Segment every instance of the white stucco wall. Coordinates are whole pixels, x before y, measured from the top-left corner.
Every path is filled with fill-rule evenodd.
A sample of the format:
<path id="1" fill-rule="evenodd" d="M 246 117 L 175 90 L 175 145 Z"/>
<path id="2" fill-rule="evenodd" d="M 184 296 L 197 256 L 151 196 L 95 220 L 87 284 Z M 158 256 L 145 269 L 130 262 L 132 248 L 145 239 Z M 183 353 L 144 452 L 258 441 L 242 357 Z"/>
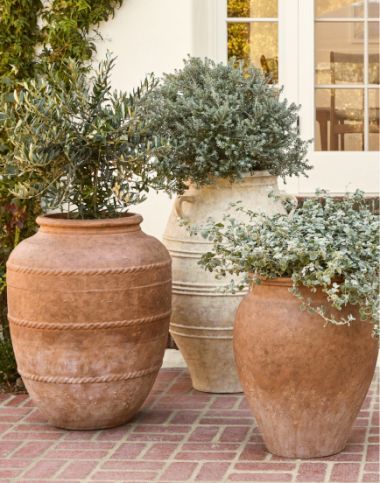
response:
<path id="1" fill-rule="evenodd" d="M 157 76 L 165 72 L 170 72 L 182 65 L 182 60 L 188 55 L 206 56 L 217 58 L 217 42 L 211 25 L 217 21 L 215 10 L 219 0 L 124 0 L 123 6 L 117 10 L 114 18 L 101 25 L 99 31 L 104 39 L 97 42 L 97 60 L 104 58 L 106 51 L 110 51 L 117 56 L 117 62 L 113 74 L 113 84 L 116 89 L 130 90 L 137 86 L 147 73 L 154 72 Z M 172 201 L 164 194 L 151 193 L 147 201 L 135 208 L 144 217 L 143 230 L 161 239 L 171 209 Z"/>
<path id="2" fill-rule="evenodd" d="M 115 17 L 102 25 L 99 30 L 104 40 L 97 42 L 97 59 L 103 58 L 107 49 L 117 56 L 117 61 L 113 74 L 113 84 L 116 89 L 129 90 L 138 85 L 147 73 L 153 72 L 157 75 L 171 71 L 181 66 L 183 58 L 193 51 L 192 18 L 192 0 L 124 0 L 124 4 L 116 13 Z M 151 193 L 146 202 L 136 207 L 136 211 L 142 214 L 144 218 L 143 227 L 144 231 L 161 239 L 171 206 L 171 200 L 164 194 Z"/>
<path id="3" fill-rule="evenodd" d="M 108 49 L 117 56 L 117 61 L 113 75 L 113 84 L 116 89 L 130 90 L 141 82 L 147 73 L 153 72 L 159 76 L 163 72 L 168 72 L 181 65 L 183 58 L 192 51 L 191 12 L 191 0 L 125 0 L 123 5 L 116 13 L 115 17 L 102 25 L 99 30 L 104 40 L 98 42 L 98 59 L 102 59 Z M 171 206 L 171 200 L 164 194 L 151 193 L 146 201 L 135 209 L 144 216 L 143 229 L 149 234 L 161 238 Z"/>
<path id="4" fill-rule="evenodd" d="M 117 56 L 117 63 L 113 75 L 114 86 L 119 89 L 131 89 L 141 81 L 147 73 L 153 72 L 158 75 L 171 71 L 180 66 L 184 57 L 192 51 L 192 0 L 124 0 L 123 6 L 117 10 L 114 18 L 103 24 L 99 30 L 104 40 L 97 42 L 98 58 L 102 58 L 108 49 Z"/>

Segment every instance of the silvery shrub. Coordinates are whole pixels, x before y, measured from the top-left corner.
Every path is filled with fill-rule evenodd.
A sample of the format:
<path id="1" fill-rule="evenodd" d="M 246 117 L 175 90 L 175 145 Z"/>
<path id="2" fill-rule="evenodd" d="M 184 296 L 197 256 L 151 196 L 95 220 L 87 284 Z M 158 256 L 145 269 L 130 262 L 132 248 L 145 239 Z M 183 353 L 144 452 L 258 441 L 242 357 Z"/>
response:
<path id="1" fill-rule="evenodd" d="M 170 146 L 168 150 L 157 155 L 157 171 L 172 184 L 175 191 L 182 192 L 188 181 L 201 185 L 212 183 L 215 176 L 235 180 L 245 174 L 267 169 L 272 175 L 287 176 L 305 174 L 310 167 L 305 159 L 308 143 L 301 140 L 298 134 L 297 121 L 299 108 L 282 97 L 279 89 L 255 67 L 248 67 L 232 59 L 227 65 L 191 57 L 184 61 L 183 68 L 164 76 L 160 83 L 151 90 L 143 100 L 142 106 L 152 131 L 166 139 Z"/>

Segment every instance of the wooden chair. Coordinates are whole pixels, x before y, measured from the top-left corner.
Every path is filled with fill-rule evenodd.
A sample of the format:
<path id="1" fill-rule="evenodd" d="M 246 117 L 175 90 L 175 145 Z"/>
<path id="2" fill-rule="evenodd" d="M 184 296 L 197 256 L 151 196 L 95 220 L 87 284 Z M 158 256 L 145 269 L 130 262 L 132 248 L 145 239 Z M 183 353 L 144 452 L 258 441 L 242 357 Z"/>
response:
<path id="1" fill-rule="evenodd" d="M 364 151 L 364 124 L 363 122 L 364 108 L 342 109 L 336 108 L 336 89 L 331 89 L 330 114 L 330 150 L 345 150 L 345 144 L 344 135 L 349 134 L 358 133 L 362 135 L 362 148 Z M 331 84 L 336 84 L 340 82 L 349 82 L 359 84 L 363 84 L 363 54 L 358 54 L 334 52 L 330 52 Z M 371 54 L 369 57 L 369 64 L 376 66 L 379 61 L 380 54 Z M 370 132 L 379 132 L 379 120 L 377 111 L 377 118 L 376 122 L 370 124 Z"/>
<path id="2" fill-rule="evenodd" d="M 261 55 L 260 60 L 260 62 L 262 69 L 266 76 L 270 77 L 270 79 L 269 83 L 274 84 L 278 83 L 278 57 L 270 58 L 266 58 L 265 55 Z"/>

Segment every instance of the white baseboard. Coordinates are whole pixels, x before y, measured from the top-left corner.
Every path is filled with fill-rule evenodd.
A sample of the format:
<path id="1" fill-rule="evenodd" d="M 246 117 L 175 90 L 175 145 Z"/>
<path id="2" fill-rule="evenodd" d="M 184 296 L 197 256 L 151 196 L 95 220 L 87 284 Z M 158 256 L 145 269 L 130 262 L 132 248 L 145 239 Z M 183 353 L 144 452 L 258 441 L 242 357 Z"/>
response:
<path id="1" fill-rule="evenodd" d="M 180 351 L 175 349 L 166 349 L 164 357 L 163 366 L 161 367 L 166 368 L 182 368 L 186 367 L 186 364 Z"/>

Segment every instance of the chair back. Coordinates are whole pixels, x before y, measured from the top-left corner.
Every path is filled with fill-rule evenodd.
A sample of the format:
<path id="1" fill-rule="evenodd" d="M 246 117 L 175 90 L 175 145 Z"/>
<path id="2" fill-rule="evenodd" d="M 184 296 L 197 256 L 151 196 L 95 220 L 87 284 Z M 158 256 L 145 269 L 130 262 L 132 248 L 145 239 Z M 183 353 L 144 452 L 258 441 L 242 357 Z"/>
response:
<path id="1" fill-rule="evenodd" d="M 368 82 L 371 84 L 379 84 L 380 82 L 380 51 L 379 53 L 375 53 L 369 54 L 368 78 Z"/>
<path id="2" fill-rule="evenodd" d="M 364 83 L 364 54 L 335 52 L 331 50 L 330 55 L 331 84 L 341 83 Z"/>
<path id="3" fill-rule="evenodd" d="M 278 57 L 270 58 L 266 58 L 264 54 L 260 56 L 260 62 L 262 69 L 266 76 L 270 77 L 270 83 L 274 84 L 278 83 Z"/>

